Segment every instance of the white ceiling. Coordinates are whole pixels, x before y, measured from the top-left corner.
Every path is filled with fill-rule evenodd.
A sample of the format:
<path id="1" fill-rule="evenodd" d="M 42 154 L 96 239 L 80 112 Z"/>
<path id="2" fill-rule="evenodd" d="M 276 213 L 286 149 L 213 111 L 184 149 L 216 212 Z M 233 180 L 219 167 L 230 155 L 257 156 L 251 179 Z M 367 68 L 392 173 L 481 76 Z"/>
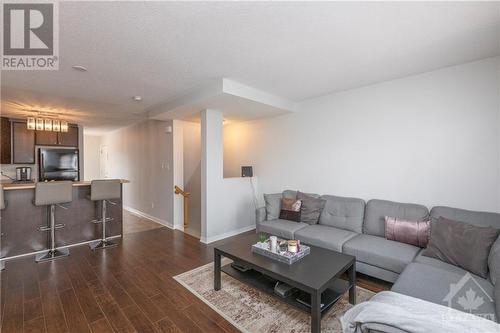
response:
<path id="1" fill-rule="evenodd" d="M 102 132 L 132 123 L 147 116 L 147 111 L 224 77 L 295 102 L 330 92 L 343 90 L 488 57 L 499 54 L 500 26 L 500 2 L 202 2 L 60 2 L 60 71 L 2 71 L 2 113 L 11 114 L 30 107 L 53 109 L 66 114 L 96 132 Z M 90 70 L 84 74 L 70 68 L 76 64 L 85 66 Z M 135 95 L 143 95 L 143 102 L 135 102 L 130 98 Z"/>

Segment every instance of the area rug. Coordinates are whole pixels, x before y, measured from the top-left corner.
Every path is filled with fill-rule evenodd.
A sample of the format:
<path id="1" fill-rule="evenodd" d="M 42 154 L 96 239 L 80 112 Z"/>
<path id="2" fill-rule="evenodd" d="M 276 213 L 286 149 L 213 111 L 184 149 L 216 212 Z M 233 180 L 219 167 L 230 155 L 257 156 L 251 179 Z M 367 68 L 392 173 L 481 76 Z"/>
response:
<path id="1" fill-rule="evenodd" d="M 310 333 L 310 319 L 309 315 L 278 300 L 269 295 L 242 283 L 223 273 L 221 275 L 222 287 L 220 291 L 213 291 L 213 262 L 173 277 L 174 279 L 195 295 L 241 331 L 251 333 Z M 347 294 L 334 305 L 322 319 L 322 332 L 341 333 L 342 331 L 339 319 L 346 311 L 352 307 L 348 302 Z M 363 288 L 357 287 L 357 302 L 368 301 L 375 293 Z"/>

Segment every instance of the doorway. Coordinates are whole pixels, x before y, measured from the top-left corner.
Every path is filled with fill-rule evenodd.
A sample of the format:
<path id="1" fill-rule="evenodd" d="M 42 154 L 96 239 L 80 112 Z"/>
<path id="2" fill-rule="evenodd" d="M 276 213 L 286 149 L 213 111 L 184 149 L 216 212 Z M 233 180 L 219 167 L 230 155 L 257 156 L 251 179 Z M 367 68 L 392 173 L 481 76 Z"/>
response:
<path id="1" fill-rule="evenodd" d="M 109 156 L 108 151 L 108 146 L 106 145 L 101 145 L 100 148 L 100 153 L 99 157 L 100 164 L 99 168 L 100 174 L 100 178 L 109 178 L 109 169 L 108 160 Z"/>
<path id="2" fill-rule="evenodd" d="M 185 122 L 183 133 L 184 155 L 183 172 L 185 192 L 186 191 L 190 193 L 189 204 L 189 220 L 187 225 L 184 229 L 185 233 L 200 238 L 201 232 L 201 124 L 196 122 Z"/>

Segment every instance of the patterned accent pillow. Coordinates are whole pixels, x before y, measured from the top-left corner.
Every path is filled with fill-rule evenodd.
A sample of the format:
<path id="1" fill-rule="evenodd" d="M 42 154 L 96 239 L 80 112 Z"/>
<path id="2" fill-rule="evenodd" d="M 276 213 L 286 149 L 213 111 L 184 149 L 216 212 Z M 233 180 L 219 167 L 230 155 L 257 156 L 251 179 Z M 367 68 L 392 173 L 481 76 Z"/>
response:
<path id="1" fill-rule="evenodd" d="M 301 213 L 300 215 L 302 201 L 300 200 L 289 198 L 283 198 L 281 202 L 281 209 L 279 218 L 281 219 L 293 221 L 298 222 L 300 222 Z"/>

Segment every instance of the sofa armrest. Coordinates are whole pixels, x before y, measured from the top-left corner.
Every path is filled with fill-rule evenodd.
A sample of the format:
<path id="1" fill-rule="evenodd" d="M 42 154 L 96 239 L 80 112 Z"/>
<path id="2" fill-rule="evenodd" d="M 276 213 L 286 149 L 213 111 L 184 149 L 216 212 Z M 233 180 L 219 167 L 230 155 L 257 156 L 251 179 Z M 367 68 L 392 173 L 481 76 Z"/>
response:
<path id="1" fill-rule="evenodd" d="M 261 207 L 256 209 L 256 224 L 258 225 L 262 222 L 266 220 L 266 209 L 265 207 Z"/>

